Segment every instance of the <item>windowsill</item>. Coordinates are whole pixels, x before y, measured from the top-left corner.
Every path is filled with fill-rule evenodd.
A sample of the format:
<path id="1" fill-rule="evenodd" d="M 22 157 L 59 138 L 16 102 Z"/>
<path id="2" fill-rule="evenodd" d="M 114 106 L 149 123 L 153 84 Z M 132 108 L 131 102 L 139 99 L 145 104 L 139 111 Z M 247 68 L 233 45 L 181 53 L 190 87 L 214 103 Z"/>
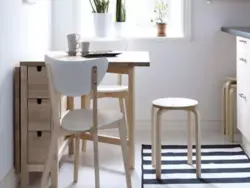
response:
<path id="1" fill-rule="evenodd" d="M 156 41 L 175 40 L 188 40 L 188 36 L 187 38 L 180 30 L 171 30 L 170 28 L 166 30 L 167 35 L 163 37 L 161 37 L 157 36 L 157 29 L 154 27 L 137 27 L 136 29 L 126 28 L 124 28 L 118 32 L 113 28 L 113 30 L 111 30 L 110 35 L 106 37 L 98 37 L 91 35 L 86 34 L 82 33 L 82 41 L 90 41 L 88 42 L 95 41 L 102 42 L 109 41 L 113 41 L 132 40 L 143 40 Z"/>
<path id="2" fill-rule="evenodd" d="M 83 36 L 82 39 L 82 41 L 95 42 L 95 41 L 98 42 L 116 41 L 129 40 L 150 40 L 157 41 L 174 40 L 186 40 L 189 38 L 182 36 L 167 36 L 163 37 L 153 36 L 113 36 L 103 37 L 87 36 Z"/>

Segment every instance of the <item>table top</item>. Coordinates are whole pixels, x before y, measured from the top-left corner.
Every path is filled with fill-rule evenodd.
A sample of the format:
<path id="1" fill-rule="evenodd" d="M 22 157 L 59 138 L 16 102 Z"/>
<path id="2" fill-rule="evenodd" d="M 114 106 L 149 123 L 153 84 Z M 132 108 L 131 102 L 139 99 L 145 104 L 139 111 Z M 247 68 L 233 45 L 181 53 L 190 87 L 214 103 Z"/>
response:
<path id="1" fill-rule="evenodd" d="M 122 53 L 121 54 L 114 57 L 111 57 L 107 58 L 109 62 L 109 64 L 119 66 L 140 66 L 145 67 L 150 66 L 150 61 L 149 52 L 145 51 L 122 51 Z M 69 60 L 76 61 L 80 61 L 85 60 L 90 58 L 85 58 L 80 56 L 80 54 L 76 56 L 67 56 L 69 55 L 65 52 L 61 51 L 50 51 L 52 52 L 48 52 L 47 54 L 57 59 L 64 61 L 71 61 Z M 20 63 L 21 66 L 42 66 L 45 64 L 44 59 L 44 57 L 39 57 L 36 59 L 34 59 L 22 61 Z"/>

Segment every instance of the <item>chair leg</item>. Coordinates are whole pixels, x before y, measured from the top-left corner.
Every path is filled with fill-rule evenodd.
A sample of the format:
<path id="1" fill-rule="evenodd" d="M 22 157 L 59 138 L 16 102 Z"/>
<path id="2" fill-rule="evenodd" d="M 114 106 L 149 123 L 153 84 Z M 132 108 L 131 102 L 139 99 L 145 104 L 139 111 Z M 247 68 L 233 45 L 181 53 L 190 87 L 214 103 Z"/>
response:
<path id="1" fill-rule="evenodd" d="M 40 188 L 46 188 L 46 186 L 48 182 L 47 182 L 49 174 L 50 170 L 51 172 L 51 166 L 52 168 L 53 160 L 56 152 L 56 156 L 57 155 L 59 154 L 55 151 L 58 137 L 57 129 L 54 129 L 53 131 L 50 145 L 48 155 L 44 168 L 42 175 L 41 181 Z"/>
<path id="2" fill-rule="evenodd" d="M 161 117 L 162 111 L 160 108 L 157 113 L 156 120 L 156 136 L 155 134 L 156 138 L 156 178 L 160 180 L 161 178 Z"/>
<path id="3" fill-rule="evenodd" d="M 119 130 L 119 132 L 121 143 L 122 152 L 124 165 L 126 177 L 127 188 L 132 188 L 131 177 L 129 169 L 128 156 L 127 138 L 127 134 L 126 125 L 125 118 L 123 121 L 123 123 L 120 123 Z"/>
<path id="4" fill-rule="evenodd" d="M 155 119 L 154 121 L 155 117 L 155 110 L 154 106 L 152 106 L 151 111 L 151 135 L 152 151 L 152 165 L 154 168 L 156 164 L 155 163 L 155 142 L 156 144 L 155 137 L 156 132 L 155 129 Z"/>
<path id="5" fill-rule="evenodd" d="M 129 102 L 127 95 L 125 98 L 125 107 L 126 111 L 125 109 L 126 113 L 125 112 L 126 116 L 125 114 L 126 119 L 126 125 L 128 130 L 128 115 L 129 109 L 129 105 L 128 100 Z"/>
<path id="6" fill-rule="evenodd" d="M 82 104 L 81 102 L 81 108 L 83 108 L 90 109 L 91 101 L 91 96 L 89 95 L 85 95 L 87 96 L 84 96 L 81 98 L 82 102 L 81 100 Z M 86 152 L 87 146 L 87 140 L 82 139 L 82 149 L 81 147 L 82 152 Z"/>
<path id="7" fill-rule="evenodd" d="M 195 129 L 196 145 L 196 174 L 197 178 L 201 178 L 201 154 L 200 137 L 200 127 L 199 122 L 200 124 L 200 119 L 198 110 L 194 110 L 195 120 L 195 127 L 196 131 Z"/>
<path id="8" fill-rule="evenodd" d="M 100 188 L 100 183 L 99 168 L 99 162 L 98 147 L 98 136 L 96 131 L 95 133 L 91 134 L 93 135 L 94 151 L 94 166 L 95 170 L 94 168 L 95 172 L 95 188 Z"/>
<path id="9" fill-rule="evenodd" d="M 191 165 L 192 165 L 192 151 L 193 135 L 193 127 L 192 116 L 192 112 L 188 111 L 188 164 Z"/>
<path id="10" fill-rule="evenodd" d="M 235 100 L 233 93 L 234 95 L 234 88 L 231 88 L 229 91 L 229 103 L 228 108 L 229 106 L 229 112 L 228 117 L 229 115 L 228 119 L 229 117 L 229 142 L 234 142 L 234 112 L 235 104 L 234 100 Z"/>
<path id="11" fill-rule="evenodd" d="M 78 181 L 78 176 L 79 162 L 79 158 L 80 142 L 80 136 L 81 135 L 77 134 L 75 136 L 75 152 L 74 167 L 74 183 L 77 183 Z"/>
<path id="12" fill-rule="evenodd" d="M 58 175 L 59 167 L 58 152 L 58 140 L 57 140 L 54 148 L 55 150 L 55 155 L 53 160 L 54 160 L 52 165 L 51 176 L 51 187 L 56 188 L 58 187 Z"/>
<path id="13" fill-rule="evenodd" d="M 125 111 L 124 102 L 124 98 L 119 98 L 119 102 L 120 110 L 124 115 L 125 117 Z"/>

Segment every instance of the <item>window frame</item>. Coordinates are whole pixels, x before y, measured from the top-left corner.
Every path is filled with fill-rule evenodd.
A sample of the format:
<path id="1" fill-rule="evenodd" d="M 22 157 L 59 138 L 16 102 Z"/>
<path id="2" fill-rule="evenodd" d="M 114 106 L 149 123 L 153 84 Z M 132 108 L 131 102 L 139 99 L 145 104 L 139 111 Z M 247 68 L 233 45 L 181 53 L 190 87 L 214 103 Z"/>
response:
<path id="1" fill-rule="evenodd" d="M 141 37 L 135 36 L 126 37 L 121 37 L 121 40 L 127 39 L 130 40 L 155 40 L 159 41 L 166 40 L 188 40 L 188 41 L 192 40 L 192 13 L 192 0 L 183 0 L 182 7 L 182 15 L 183 33 L 183 37 L 173 37 L 165 36 L 167 37 L 150 36 Z M 74 29 L 76 31 L 80 31 L 79 27 L 80 29 L 81 27 L 77 24 L 81 22 L 80 21 L 81 11 L 79 7 L 81 7 L 81 0 L 73 0 L 72 3 L 73 12 L 72 10 L 73 15 L 72 22 L 74 26 L 75 27 L 71 29 Z M 98 37 L 95 37 L 91 39 L 94 40 L 99 40 Z M 102 40 L 104 39 L 99 39 Z"/>

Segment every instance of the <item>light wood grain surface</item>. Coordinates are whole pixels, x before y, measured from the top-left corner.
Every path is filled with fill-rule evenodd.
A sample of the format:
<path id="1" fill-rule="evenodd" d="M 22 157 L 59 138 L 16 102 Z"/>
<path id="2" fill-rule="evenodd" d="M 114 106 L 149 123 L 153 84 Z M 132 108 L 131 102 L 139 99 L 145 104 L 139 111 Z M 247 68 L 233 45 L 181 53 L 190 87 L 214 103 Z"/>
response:
<path id="1" fill-rule="evenodd" d="M 107 58 L 110 64 L 120 66 L 150 66 L 150 63 L 149 52 L 143 51 L 123 51 L 122 54 L 118 55 L 115 57 L 113 57 Z M 81 61 L 85 59 L 90 59 L 88 58 L 84 58 L 79 55 L 81 54 L 79 54 L 76 56 L 71 56 L 70 58 L 66 52 L 60 51 L 54 51 L 52 52 L 48 52 L 49 55 L 53 56 L 58 59 L 64 61 Z M 21 66 L 27 65 L 25 66 L 44 66 L 44 57 L 37 57 L 36 59 L 32 59 L 19 62 Z"/>

